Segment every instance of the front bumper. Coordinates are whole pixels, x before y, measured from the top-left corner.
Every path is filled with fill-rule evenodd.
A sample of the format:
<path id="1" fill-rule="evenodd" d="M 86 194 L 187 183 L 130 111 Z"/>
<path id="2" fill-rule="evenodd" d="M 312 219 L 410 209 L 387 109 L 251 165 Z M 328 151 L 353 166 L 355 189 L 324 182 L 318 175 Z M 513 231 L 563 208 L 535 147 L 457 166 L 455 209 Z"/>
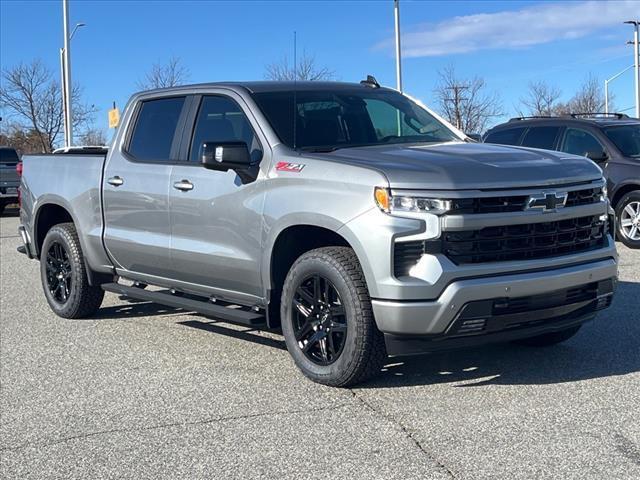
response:
<path id="1" fill-rule="evenodd" d="M 482 343 L 482 337 L 511 329 L 515 324 L 536 329 L 532 334 L 553 330 L 559 322 L 586 321 L 598 310 L 607 306 L 612 295 L 617 276 L 617 265 L 614 258 L 561 268 L 517 274 L 454 281 L 446 287 L 438 299 L 431 301 L 407 301 L 371 300 L 378 328 L 397 344 L 403 340 L 395 337 L 423 337 L 421 343 L 438 343 L 445 339 L 452 339 L 460 336 L 455 327 L 460 321 L 484 319 L 485 329 L 478 332 L 471 332 L 473 337 L 479 339 L 477 343 Z M 591 297 L 581 297 L 580 301 L 574 303 L 568 295 L 566 302 L 558 304 L 531 303 L 530 307 L 513 318 L 499 317 L 499 305 L 521 299 L 556 297 L 562 292 L 588 285 L 597 288 Z M 471 310 L 476 312 L 475 316 L 467 318 Z M 520 329 L 523 337 L 531 334 Z M 468 339 L 462 343 L 469 343 Z"/>

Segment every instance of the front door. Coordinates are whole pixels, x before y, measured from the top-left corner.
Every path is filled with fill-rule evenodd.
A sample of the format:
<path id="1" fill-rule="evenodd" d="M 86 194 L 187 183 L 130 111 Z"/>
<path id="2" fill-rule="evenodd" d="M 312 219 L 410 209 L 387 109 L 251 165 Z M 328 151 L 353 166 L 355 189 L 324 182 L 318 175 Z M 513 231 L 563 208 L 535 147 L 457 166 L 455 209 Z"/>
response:
<path id="1" fill-rule="evenodd" d="M 170 276 L 172 271 L 170 258 L 171 236 L 169 209 L 169 189 L 172 163 L 178 150 L 178 126 L 185 110 L 186 96 L 176 96 L 139 102 L 130 127 L 129 140 L 121 146 L 113 145 L 105 170 L 103 190 L 105 231 L 104 238 L 106 249 L 118 268 L 133 273 L 163 277 Z"/>
<path id="2" fill-rule="evenodd" d="M 241 107 L 242 99 L 221 95 L 210 95 L 197 98 L 199 104 L 191 138 L 182 141 L 190 145 L 182 150 L 189 160 L 189 164 L 177 164 L 173 167 L 170 185 L 170 221 L 172 228 L 172 259 L 175 279 L 185 282 L 210 287 L 219 298 L 232 299 L 262 296 L 262 287 L 260 278 L 262 221 L 264 198 L 263 182 L 257 181 L 243 183 L 236 173 L 208 170 L 200 165 L 200 150 L 203 143 L 221 141 L 244 141 L 248 146 L 252 157 L 257 163 L 263 158 L 265 141 L 259 139 L 251 122 Z"/>

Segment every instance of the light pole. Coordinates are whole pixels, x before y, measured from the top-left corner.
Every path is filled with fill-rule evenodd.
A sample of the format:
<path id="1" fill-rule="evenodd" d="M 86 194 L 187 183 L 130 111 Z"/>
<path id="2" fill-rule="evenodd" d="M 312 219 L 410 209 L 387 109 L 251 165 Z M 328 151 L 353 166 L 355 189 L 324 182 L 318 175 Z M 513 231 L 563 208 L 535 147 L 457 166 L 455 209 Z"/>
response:
<path id="1" fill-rule="evenodd" d="M 633 20 L 624 22 L 625 24 L 629 24 L 634 26 L 634 38 L 633 42 L 634 46 L 634 55 L 635 77 L 635 112 L 636 118 L 640 118 L 640 44 L 639 33 L 640 21 L 636 20 Z"/>
<path id="2" fill-rule="evenodd" d="M 396 78 L 397 90 L 401 92 L 403 91 L 402 82 L 401 59 L 401 50 L 400 27 L 400 21 L 399 0 L 394 0 L 394 9 L 395 31 L 395 38 L 396 60 Z"/>
<path id="3" fill-rule="evenodd" d="M 62 96 L 64 111 L 65 143 L 65 147 L 70 147 L 73 143 L 73 126 L 72 121 L 73 117 L 72 108 L 72 90 L 71 67 L 71 53 L 70 48 L 71 40 L 78 28 L 85 26 L 84 22 L 76 24 L 73 30 L 69 34 L 69 0 L 63 0 L 63 22 L 64 44 L 61 54 L 62 84 Z"/>
<path id="4" fill-rule="evenodd" d="M 632 68 L 636 65 L 630 65 L 630 66 L 626 68 L 610 78 L 606 80 L 604 84 L 605 88 L 605 113 L 608 114 L 609 112 L 609 94 L 608 89 L 609 83 L 610 83 Z"/>
<path id="5" fill-rule="evenodd" d="M 62 90 L 63 115 L 65 138 L 65 147 L 71 146 L 73 139 L 72 128 L 71 103 L 67 106 L 67 98 L 73 99 L 71 89 L 67 90 L 67 82 L 66 78 L 67 76 L 65 56 L 66 48 L 61 48 L 60 51 L 61 90 Z M 85 26 L 85 23 L 77 23 L 69 36 L 69 44 L 78 29 Z"/>

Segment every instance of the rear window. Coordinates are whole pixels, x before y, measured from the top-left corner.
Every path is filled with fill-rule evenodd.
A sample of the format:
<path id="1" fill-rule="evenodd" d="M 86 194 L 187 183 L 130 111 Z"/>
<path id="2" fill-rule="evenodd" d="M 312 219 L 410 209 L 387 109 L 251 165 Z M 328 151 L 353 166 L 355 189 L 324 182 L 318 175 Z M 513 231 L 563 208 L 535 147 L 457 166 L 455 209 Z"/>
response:
<path id="1" fill-rule="evenodd" d="M 605 128 L 604 131 L 607 136 L 616 146 L 624 156 L 636 158 L 640 158 L 640 124 L 633 125 L 624 125 Z"/>
<path id="2" fill-rule="evenodd" d="M 0 163 L 5 164 L 14 165 L 19 162 L 19 158 L 16 151 L 12 148 L 0 148 Z"/>
<path id="3" fill-rule="evenodd" d="M 129 145 L 128 152 L 138 160 L 157 161 L 170 161 L 171 151 L 179 120 L 185 101 L 185 97 L 173 97 L 142 102 Z"/>
<path id="4" fill-rule="evenodd" d="M 556 139 L 560 130 L 560 127 L 534 127 L 529 129 L 523 140 L 522 145 L 527 147 L 551 150 L 554 150 L 556 143 Z"/>
<path id="5" fill-rule="evenodd" d="M 525 130 L 523 126 L 522 128 L 515 128 L 502 130 L 489 134 L 484 141 L 485 143 L 489 143 L 507 145 L 519 145 L 521 137 Z"/>

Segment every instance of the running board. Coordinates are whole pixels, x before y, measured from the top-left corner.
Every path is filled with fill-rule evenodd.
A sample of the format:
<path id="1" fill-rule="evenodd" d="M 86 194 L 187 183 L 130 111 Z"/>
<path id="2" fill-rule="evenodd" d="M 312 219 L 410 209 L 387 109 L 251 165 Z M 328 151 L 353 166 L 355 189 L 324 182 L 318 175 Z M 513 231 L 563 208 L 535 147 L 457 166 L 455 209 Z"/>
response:
<path id="1" fill-rule="evenodd" d="M 238 324 L 249 327 L 262 327 L 266 326 L 265 316 L 261 313 L 237 308 L 232 308 L 213 304 L 205 300 L 197 300 L 193 298 L 174 295 L 168 292 L 160 291 L 151 291 L 140 288 L 122 285 L 117 283 L 107 283 L 100 286 L 106 291 L 137 299 L 174 307 L 203 314 L 225 322 Z"/>

